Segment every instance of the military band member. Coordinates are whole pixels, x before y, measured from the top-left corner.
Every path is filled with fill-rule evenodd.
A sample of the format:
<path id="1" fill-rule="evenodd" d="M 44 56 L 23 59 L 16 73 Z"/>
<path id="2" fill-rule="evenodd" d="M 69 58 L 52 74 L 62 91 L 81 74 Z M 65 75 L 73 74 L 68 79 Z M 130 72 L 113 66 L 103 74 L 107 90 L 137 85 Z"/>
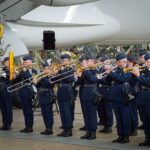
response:
<path id="1" fill-rule="evenodd" d="M 49 80 L 49 76 L 47 76 L 43 78 L 37 83 L 36 87 L 40 89 L 39 91 L 40 93 L 39 99 L 39 103 L 41 108 L 43 119 L 45 126 L 46 129 L 42 132 L 41 133 L 41 134 L 48 135 L 53 134 L 52 128 L 53 126 L 54 121 L 53 116 L 53 86 L 54 88 L 53 84 L 51 84 Z M 48 73 L 50 72 L 49 68 L 49 64 L 48 63 L 44 63 L 46 64 L 43 64 L 43 72 Z"/>
<path id="2" fill-rule="evenodd" d="M 102 97 L 101 96 L 101 101 L 100 101 L 101 103 L 103 112 L 102 112 L 104 120 L 104 127 L 101 131 L 100 129 L 99 132 L 106 133 L 112 133 L 113 119 L 113 113 L 112 108 L 113 110 L 112 101 L 108 99 L 109 93 L 110 83 L 105 80 L 104 79 L 106 78 L 102 79 L 98 82 L 100 82 L 99 85 L 99 90 L 100 94 Z M 110 58 L 105 56 L 106 57 L 104 57 L 100 60 L 104 63 L 106 63 L 108 64 L 103 66 L 104 68 L 107 67 L 111 67 L 110 64 Z"/>
<path id="3" fill-rule="evenodd" d="M 126 65 L 127 60 L 127 56 L 121 53 L 116 56 L 116 63 L 118 67 L 117 68 L 115 71 L 111 71 L 111 69 L 106 68 L 105 73 L 106 71 L 107 76 L 107 80 L 112 83 L 111 87 L 110 88 L 109 99 L 112 100 L 113 104 L 113 107 L 116 118 L 117 124 L 117 133 L 119 137 L 115 140 L 112 141 L 115 143 L 117 142 L 122 143 L 128 143 L 129 141 L 130 130 L 131 126 L 130 121 L 130 105 L 129 105 L 125 103 L 127 95 L 126 90 L 125 83 L 132 79 L 131 78 L 132 74 L 130 73 L 125 73 L 124 74 L 123 69 Z"/>
<path id="4" fill-rule="evenodd" d="M 63 74 L 57 78 L 62 80 L 59 81 L 59 86 L 57 96 L 58 103 L 60 112 L 60 116 L 63 130 L 64 131 L 57 135 L 60 136 L 67 137 L 72 136 L 73 118 L 72 119 L 71 107 L 70 103 L 71 103 L 73 96 L 73 86 L 74 78 L 73 73 L 74 75 L 74 71 L 70 66 L 69 68 L 70 59 L 71 59 L 70 55 L 66 54 L 65 54 L 60 58 L 62 59 L 61 64 L 62 65 L 60 71 L 59 69 L 58 74 Z M 65 73 L 66 72 L 68 73 Z M 71 75 L 73 76 L 70 76 Z M 67 77 L 68 76 L 70 77 Z M 62 79 L 63 78 L 65 79 Z"/>
<path id="5" fill-rule="evenodd" d="M 147 51 L 142 50 L 139 52 L 139 56 L 140 64 L 138 65 L 145 67 L 145 55 L 149 54 L 148 53 Z M 143 125 L 143 121 L 141 113 L 141 110 L 139 106 L 138 107 L 140 119 L 142 123 L 138 128 L 139 129 L 143 129 L 144 128 Z"/>
<path id="6" fill-rule="evenodd" d="M 33 117 L 32 102 L 33 90 L 33 86 L 30 82 L 30 81 L 25 82 L 27 83 L 23 83 L 27 85 L 19 89 L 18 93 L 23 112 L 25 124 L 25 128 L 22 130 L 19 131 L 22 132 L 26 133 L 30 132 L 33 132 Z M 16 77 L 15 82 L 18 82 L 23 81 L 29 78 L 31 78 L 33 73 L 36 74 L 37 74 L 37 71 L 34 69 L 30 69 L 26 66 L 30 66 L 32 63 L 32 57 L 28 56 L 26 56 L 22 59 L 24 60 L 23 65 L 25 66 L 19 75 Z"/>
<path id="7" fill-rule="evenodd" d="M 80 95 L 81 95 L 82 102 L 82 106 L 84 111 L 84 116 L 86 129 L 87 133 L 83 136 L 82 135 L 81 139 L 86 139 L 91 140 L 96 139 L 97 121 L 97 116 L 96 112 L 97 108 L 97 102 L 96 104 L 98 91 L 97 85 L 98 79 L 96 76 L 97 70 L 93 68 L 90 68 L 90 67 L 94 65 L 95 61 L 95 57 L 93 56 L 87 56 L 86 61 L 87 59 L 86 63 L 89 68 L 89 69 L 84 71 L 83 72 L 81 77 L 83 81 L 83 87 Z"/>
<path id="8" fill-rule="evenodd" d="M 130 107 L 131 107 L 130 111 L 131 121 L 131 131 L 130 135 L 132 136 L 136 136 L 137 135 L 138 119 L 137 107 L 137 103 L 136 98 L 139 91 L 139 87 L 137 82 L 134 78 L 134 75 L 132 75 L 132 78 L 130 82 L 129 81 L 131 88 L 131 94 L 134 96 L 130 103 Z M 133 56 L 128 56 L 127 58 L 128 62 L 127 63 L 129 68 L 136 67 L 137 63 L 136 58 Z"/>
<path id="9" fill-rule="evenodd" d="M 7 87 L 10 86 L 11 82 L 9 79 L 9 58 L 7 57 L 5 58 L 4 59 L 4 64 L 5 68 L 3 69 L 5 73 L 5 75 L 1 77 L 0 78 L 1 85 L 0 90 L 0 105 L 2 116 L 2 122 L 3 124 L 1 128 L 0 129 L 1 130 L 11 130 L 11 126 L 13 119 L 13 111 L 12 113 L 13 105 L 13 93 L 11 93 L 7 91 Z"/>
<path id="10" fill-rule="evenodd" d="M 103 111 L 104 113 L 104 108 L 101 100 L 100 103 L 98 105 L 97 109 L 99 120 L 98 125 L 104 125 L 104 116 Z M 97 53 L 97 62 L 100 63 L 102 59 L 104 56 L 104 55 L 99 53 L 98 55 Z M 103 69 L 102 65 L 101 65 L 98 67 L 99 73 L 102 73 Z"/>
<path id="11" fill-rule="evenodd" d="M 146 54 L 145 56 L 146 64 L 146 69 L 140 72 L 138 70 L 134 69 L 132 73 L 136 76 L 138 83 L 139 81 L 140 91 L 138 95 L 137 100 L 137 101 L 140 108 L 143 122 L 145 137 L 145 141 L 139 144 L 139 146 L 149 146 L 150 148 L 150 54 Z"/>
<path id="12" fill-rule="evenodd" d="M 83 79 L 80 79 L 81 81 L 78 80 L 78 76 L 79 77 L 81 78 L 81 74 L 75 73 L 76 85 L 79 85 L 80 86 L 79 91 L 79 96 L 81 105 L 81 109 L 83 114 L 84 126 L 79 129 L 82 130 L 86 130 L 85 123 L 85 113 L 83 105 L 83 101 L 84 97 L 82 96 L 82 92 L 84 85 Z M 81 65 L 83 68 L 87 66 L 86 61 L 86 56 L 82 56 L 80 59 Z"/>

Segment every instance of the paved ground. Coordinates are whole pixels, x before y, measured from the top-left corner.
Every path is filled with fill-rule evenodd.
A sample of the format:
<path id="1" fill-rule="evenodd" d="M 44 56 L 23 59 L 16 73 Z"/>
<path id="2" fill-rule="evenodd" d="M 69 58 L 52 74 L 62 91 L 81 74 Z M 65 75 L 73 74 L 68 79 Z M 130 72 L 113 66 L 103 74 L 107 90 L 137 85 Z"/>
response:
<path id="1" fill-rule="evenodd" d="M 44 126 L 43 121 L 40 110 L 40 108 L 37 109 L 34 114 L 34 131 L 35 132 L 26 134 L 18 132 L 23 128 L 24 128 L 24 119 L 22 114 L 22 110 L 14 108 L 14 119 L 12 127 L 12 130 L 8 132 L 6 131 L 0 131 L 0 149 L 7 150 L 27 150 L 34 149 L 38 150 L 42 149 L 43 150 L 48 149 L 63 150 L 71 150 L 69 149 L 75 150 L 79 149 L 94 150 L 98 150 L 96 149 L 103 150 L 109 149 L 118 150 L 125 150 L 129 149 L 136 150 L 146 150 L 150 149 L 146 147 L 142 148 L 136 145 L 144 140 L 144 136 L 143 131 L 139 130 L 138 133 L 139 135 L 135 137 L 130 137 L 130 143 L 128 144 L 116 144 L 112 143 L 112 140 L 117 138 L 115 124 L 114 122 L 113 133 L 111 134 L 106 134 L 98 133 L 97 131 L 97 139 L 92 141 L 85 140 L 81 140 L 80 137 L 86 133 L 83 131 L 79 131 L 79 128 L 82 127 L 83 123 L 83 119 L 80 106 L 80 102 L 78 101 L 76 102 L 75 117 L 73 132 L 73 136 L 71 138 L 67 138 L 57 137 L 56 135 L 62 131 L 59 127 L 61 126 L 59 114 L 55 113 L 54 116 L 55 123 L 53 128 L 54 134 L 49 136 L 40 135 L 39 133 L 44 130 Z M 99 130 L 100 129 L 104 126 L 99 126 Z M 1 116 L 0 115 L 0 120 L 1 120 Z M 115 123 L 115 118 L 114 121 Z"/>

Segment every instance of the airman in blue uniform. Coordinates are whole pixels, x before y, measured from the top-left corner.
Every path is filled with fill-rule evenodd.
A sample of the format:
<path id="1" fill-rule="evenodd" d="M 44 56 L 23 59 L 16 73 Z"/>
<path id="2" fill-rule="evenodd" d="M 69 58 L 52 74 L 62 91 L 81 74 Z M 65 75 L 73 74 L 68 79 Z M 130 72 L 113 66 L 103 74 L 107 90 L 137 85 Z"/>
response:
<path id="1" fill-rule="evenodd" d="M 125 83 L 129 82 L 131 79 L 132 74 L 130 73 L 124 73 L 123 69 L 126 65 L 127 60 L 127 56 L 121 53 L 116 56 L 116 63 L 118 67 L 117 68 L 115 71 L 111 71 L 108 67 L 105 71 L 107 75 L 106 80 L 110 82 L 111 82 L 110 91 L 108 99 L 112 100 L 113 104 L 113 107 L 116 118 L 117 124 L 117 133 L 119 137 L 115 140 L 112 141 L 115 143 L 117 142 L 122 143 L 128 143 L 129 141 L 130 130 L 131 126 L 130 121 L 130 105 L 126 104 L 127 94 L 126 88 L 126 84 Z"/>
<path id="2" fill-rule="evenodd" d="M 102 95 L 101 100 L 102 107 L 103 113 L 104 123 L 104 127 L 101 131 L 100 129 L 99 132 L 106 133 L 112 133 L 113 119 L 113 113 L 112 109 L 113 109 L 112 103 L 113 102 L 108 99 L 109 93 L 110 83 L 103 79 L 102 79 L 98 82 L 100 82 L 99 85 L 99 90 L 101 97 Z M 105 56 L 106 57 L 104 57 L 100 60 L 105 63 L 107 63 L 108 66 L 110 66 L 110 58 Z M 106 66 L 105 64 L 104 68 Z"/>
<path id="3" fill-rule="evenodd" d="M 139 87 L 137 81 L 134 79 L 134 75 L 132 75 L 132 78 L 130 82 L 129 81 L 131 88 L 131 93 L 133 97 L 133 98 L 130 103 L 130 107 L 131 107 L 130 109 L 131 113 L 130 111 L 131 119 L 131 131 L 130 135 L 132 136 L 136 136 L 137 134 L 138 120 L 137 105 L 136 96 L 137 96 L 139 91 Z M 127 58 L 128 62 L 128 64 L 127 62 L 129 68 L 132 67 L 136 67 L 137 64 L 136 59 L 134 56 L 128 56 Z"/>
<path id="4" fill-rule="evenodd" d="M 145 55 L 149 54 L 148 53 L 147 51 L 142 50 L 139 52 L 139 56 L 140 64 L 138 65 L 145 67 Z M 143 125 L 143 121 L 140 108 L 138 105 L 139 115 L 140 119 L 142 123 L 138 128 L 139 129 L 144 129 Z"/>
<path id="5" fill-rule="evenodd" d="M 33 115 L 32 104 L 33 88 L 33 84 L 31 84 L 28 80 L 25 84 L 27 85 L 19 89 L 18 93 L 20 100 L 20 102 L 22 107 L 25 123 L 25 127 L 22 131 L 21 129 L 20 132 L 28 133 L 29 132 L 33 132 Z M 37 71 L 34 69 L 30 69 L 26 66 L 28 66 L 32 64 L 32 58 L 30 56 L 26 56 L 22 59 L 24 60 L 23 65 L 25 66 L 19 75 L 16 77 L 15 82 L 18 82 L 23 81 L 27 79 L 32 77 L 32 74 L 37 74 Z"/>
<path id="6" fill-rule="evenodd" d="M 7 87 L 11 85 L 11 81 L 9 79 L 9 58 L 7 57 L 5 58 L 4 59 L 4 67 L 5 65 L 4 72 L 6 73 L 5 76 L 0 77 L 1 86 L 0 89 L 0 105 L 2 116 L 2 121 L 3 125 L 0 129 L 1 130 L 11 130 L 11 126 L 13 119 L 13 93 L 9 93 L 7 90 Z"/>
<path id="7" fill-rule="evenodd" d="M 143 68 L 143 71 L 139 72 L 138 70 L 134 70 L 132 73 L 135 75 L 138 82 L 139 83 L 140 91 L 137 97 L 137 101 L 140 108 L 143 122 L 145 137 L 145 138 L 144 142 L 140 143 L 139 146 L 149 146 L 150 148 L 150 54 L 146 54 L 145 57 L 146 62 L 146 66 L 145 71 Z"/>
<path id="8" fill-rule="evenodd" d="M 86 130 L 85 123 L 85 113 L 83 105 L 83 99 L 81 99 L 85 97 L 82 96 L 82 91 L 84 86 L 83 83 L 84 85 L 83 80 L 79 81 L 78 78 L 78 72 L 76 76 L 75 74 L 76 82 L 75 84 L 80 86 L 79 91 L 79 96 L 80 100 L 81 108 L 83 114 L 84 126 L 79 129 L 82 130 Z M 86 67 L 86 56 L 82 56 L 80 59 L 81 65 L 82 67 Z"/>
<path id="9" fill-rule="evenodd" d="M 45 131 L 41 132 L 41 134 L 48 135 L 53 134 L 52 127 L 54 122 L 53 115 L 53 97 L 54 93 L 53 88 L 53 84 L 51 84 L 49 80 L 49 76 L 47 76 L 43 78 L 36 84 L 37 88 L 39 88 L 40 95 L 39 98 L 39 102 L 41 109 L 44 122 L 46 128 Z M 43 64 L 43 70 L 46 74 L 46 72 L 49 73 L 49 65 L 50 64 L 47 63 Z"/>
<path id="10" fill-rule="evenodd" d="M 84 116 L 86 129 L 87 133 L 83 136 L 82 135 L 81 139 L 86 139 L 91 140 L 96 139 L 97 121 L 97 116 L 96 112 L 97 110 L 98 86 L 97 88 L 98 78 L 97 79 L 96 74 L 99 72 L 95 69 L 94 68 L 90 68 L 93 64 L 94 66 L 95 59 L 94 61 L 95 57 L 93 56 L 87 56 L 87 60 L 86 62 L 89 69 L 83 71 L 81 78 L 78 80 L 81 80 L 81 83 L 83 83 L 83 87 L 80 96 L 81 94 L 82 105 L 84 112 Z"/>
<path id="11" fill-rule="evenodd" d="M 103 111 L 104 113 L 103 101 L 100 101 L 98 105 L 97 109 L 99 120 L 98 125 L 104 125 L 104 115 Z M 97 61 L 98 63 L 102 61 L 101 60 L 104 56 L 104 55 L 99 53 L 98 55 L 97 53 Z M 103 72 L 103 68 L 101 64 L 98 68 L 100 74 L 101 73 Z"/>
<path id="12" fill-rule="evenodd" d="M 71 106 L 70 104 L 72 100 L 73 96 L 73 85 L 72 87 L 74 80 L 74 70 L 72 68 L 68 66 L 69 63 L 71 58 L 70 55 L 66 54 L 65 54 L 63 55 L 62 56 L 61 68 L 58 72 L 58 75 L 61 74 L 58 78 L 58 81 L 60 78 L 59 85 L 57 96 L 58 103 L 60 112 L 60 116 L 63 130 L 64 131 L 57 135 L 59 136 L 68 137 L 68 136 L 72 136 L 72 132 L 73 120 L 71 110 Z M 68 76 L 70 77 L 67 77 Z"/>

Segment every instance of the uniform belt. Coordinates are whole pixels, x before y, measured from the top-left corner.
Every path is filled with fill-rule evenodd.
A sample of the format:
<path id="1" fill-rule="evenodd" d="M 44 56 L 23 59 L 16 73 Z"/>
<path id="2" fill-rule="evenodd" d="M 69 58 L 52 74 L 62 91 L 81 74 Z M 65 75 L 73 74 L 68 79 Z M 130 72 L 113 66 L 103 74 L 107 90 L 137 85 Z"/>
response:
<path id="1" fill-rule="evenodd" d="M 141 89 L 144 90 L 150 89 L 150 87 L 144 86 L 142 86 Z"/>
<path id="2" fill-rule="evenodd" d="M 111 85 L 113 85 L 117 84 L 114 80 L 113 82 L 112 80 Z"/>
<path id="3" fill-rule="evenodd" d="M 98 85 L 96 84 L 84 84 L 83 88 L 84 87 L 96 87 Z"/>
<path id="4" fill-rule="evenodd" d="M 59 87 L 66 86 L 72 86 L 72 83 L 67 83 L 69 84 L 59 84 Z"/>
<path id="5" fill-rule="evenodd" d="M 41 88 L 40 91 L 42 92 L 46 91 L 50 91 L 50 89 Z"/>

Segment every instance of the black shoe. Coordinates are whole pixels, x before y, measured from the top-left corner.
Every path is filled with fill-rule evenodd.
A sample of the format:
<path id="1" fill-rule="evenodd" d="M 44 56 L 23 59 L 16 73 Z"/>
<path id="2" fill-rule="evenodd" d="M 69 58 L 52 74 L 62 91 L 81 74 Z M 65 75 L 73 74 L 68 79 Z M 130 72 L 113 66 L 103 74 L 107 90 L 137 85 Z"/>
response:
<path id="1" fill-rule="evenodd" d="M 145 146 L 150 145 L 150 137 L 146 135 L 145 137 L 145 141 L 141 143 L 139 143 L 139 146 Z"/>
<path id="2" fill-rule="evenodd" d="M 144 129 L 143 124 L 137 128 L 143 130 Z"/>
<path id="3" fill-rule="evenodd" d="M 91 135 L 91 131 L 87 131 L 87 133 L 85 135 L 80 137 L 80 139 L 88 139 Z"/>
<path id="4" fill-rule="evenodd" d="M 47 127 L 45 131 L 41 132 L 40 134 L 46 135 L 50 135 L 53 134 L 52 127 Z"/>
<path id="5" fill-rule="evenodd" d="M 109 134 L 107 133 L 112 133 L 112 129 L 113 128 L 109 127 L 102 133 Z"/>
<path id="6" fill-rule="evenodd" d="M 132 136 L 137 136 L 137 127 L 134 127 L 130 134 Z"/>
<path id="7" fill-rule="evenodd" d="M 72 136 L 72 128 L 68 128 L 70 129 L 67 129 L 66 133 L 62 136 L 64 137 L 68 137 Z"/>
<path id="8" fill-rule="evenodd" d="M 23 128 L 25 129 L 20 130 L 20 132 L 25 132 L 27 129 L 27 127 Z"/>
<path id="9" fill-rule="evenodd" d="M 123 136 L 119 136 L 117 139 L 112 141 L 114 143 L 119 143 L 123 140 Z"/>
<path id="10" fill-rule="evenodd" d="M 123 139 L 118 143 L 129 143 L 129 136 L 124 136 Z"/>
<path id="11" fill-rule="evenodd" d="M 11 126 L 11 125 L 12 124 L 8 123 L 5 128 L 6 129 L 3 129 L 7 131 L 12 129 Z"/>
<path id="12" fill-rule="evenodd" d="M 101 130 L 98 131 L 102 133 L 103 133 L 108 129 L 105 127 Z"/>
<path id="13" fill-rule="evenodd" d="M 26 130 L 23 132 L 26 133 L 33 132 L 33 130 L 32 126 L 28 126 Z"/>
<path id="14" fill-rule="evenodd" d="M 22 131 L 21 129 L 20 132 L 26 133 L 33 132 L 33 128 L 30 126 L 25 127 Z"/>
<path id="15" fill-rule="evenodd" d="M 66 134 L 67 130 L 65 129 L 64 128 L 63 133 L 62 131 L 59 135 L 58 133 L 57 136 L 64 136 Z"/>
<path id="16" fill-rule="evenodd" d="M 96 131 L 92 131 L 91 134 L 91 136 L 87 139 L 90 140 L 96 139 Z"/>
<path id="17" fill-rule="evenodd" d="M 84 126 L 80 128 L 78 129 L 80 130 L 86 130 L 86 127 Z"/>
<path id="18" fill-rule="evenodd" d="M 7 125 L 5 122 L 2 127 L 1 126 L 0 130 L 5 130 Z"/>

